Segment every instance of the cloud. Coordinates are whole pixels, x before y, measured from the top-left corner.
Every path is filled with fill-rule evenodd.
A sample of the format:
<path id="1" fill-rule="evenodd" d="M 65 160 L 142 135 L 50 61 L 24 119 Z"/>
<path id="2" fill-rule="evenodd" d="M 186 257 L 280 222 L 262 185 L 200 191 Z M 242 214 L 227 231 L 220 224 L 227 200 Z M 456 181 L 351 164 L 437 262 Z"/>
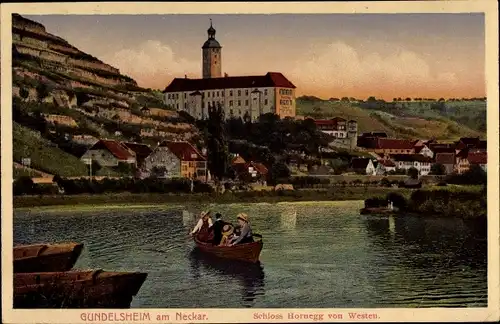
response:
<path id="1" fill-rule="evenodd" d="M 165 87 L 174 77 L 181 77 L 186 74 L 193 77 L 201 74 L 201 62 L 197 61 L 191 61 L 176 55 L 170 46 L 159 41 L 155 40 L 148 40 L 133 48 L 125 48 L 113 53 L 107 54 L 101 58 L 105 62 L 120 69 L 121 73 L 128 75 L 136 80 L 138 84 L 146 87 L 161 88 Z"/>
<path id="2" fill-rule="evenodd" d="M 362 48 L 358 50 L 343 42 L 334 42 L 323 48 L 312 48 L 305 61 L 298 63 L 291 72 L 291 77 L 307 89 L 316 89 L 324 93 L 348 95 L 353 95 L 361 93 L 382 96 L 401 96 L 406 94 L 411 95 L 419 93 L 434 93 L 438 90 L 457 86 L 458 81 L 456 75 L 450 72 L 434 73 L 425 59 L 417 53 L 396 47 L 390 50 L 389 54 L 383 55 L 377 52 L 364 53 Z"/>

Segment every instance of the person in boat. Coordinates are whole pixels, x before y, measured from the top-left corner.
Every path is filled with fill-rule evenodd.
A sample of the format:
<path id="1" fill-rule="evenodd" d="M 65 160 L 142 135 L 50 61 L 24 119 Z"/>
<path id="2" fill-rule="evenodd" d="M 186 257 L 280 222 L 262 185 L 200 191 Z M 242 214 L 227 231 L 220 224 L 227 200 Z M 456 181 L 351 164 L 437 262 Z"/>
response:
<path id="1" fill-rule="evenodd" d="M 233 239 L 234 235 L 234 228 L 232 225 L 228 224 L 225 224 L 222 230 L 222 237 L 219 246 L 229 246 L 232 239 Z"/>
<path id="2" fill-rule="evenodd" d="M 238 244 L 241 244 L 253 242 L 253 235 L 251 227 L 249 222 L 248 215 L 244 213 L 241 213 L 237 215 L 237 220 L 240 226 L 240 234 L 232 240 L 230 246 Z"/>
<path id="3" fill-rule="evenodd" d="M 211 216 L 211 212 L 209 211 L 205 212 L 205 211 L 200 214 L 200 218 L 194 229 L 192 230 L 191 235 L 197 235 L 198 239 L 201 241 L 208 241 L 209 237 L 209 230 L 212 226 L 213 224 Z"/>
<path id="4" fill-rule="evenodd" d="M 222 216 L 220 213 L 216 213 L 215 217 L 216 219 L 212 226 L 209 229 L 210 232 L 213 232 L 213 244 L 215 245 L 219 245 L 221 241 L 223 234 L 223 227 L 227 224 L 222 220 Z"/>

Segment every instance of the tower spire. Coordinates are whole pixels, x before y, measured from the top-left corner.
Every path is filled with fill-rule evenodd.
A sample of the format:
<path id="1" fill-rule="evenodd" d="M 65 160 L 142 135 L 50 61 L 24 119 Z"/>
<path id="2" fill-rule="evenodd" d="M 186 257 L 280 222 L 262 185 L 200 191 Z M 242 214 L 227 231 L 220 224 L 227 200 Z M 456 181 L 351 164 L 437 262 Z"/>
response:
<path id="1" fill-rule="evenodd" d="M 215 37 L 216 31 L 213 27 L 212 20 L 210 17 L 209 21 L 210 19 L 210 26 L 208 30 L 207 31 L 209 40 L 210 39 L 214 39 Z"/>

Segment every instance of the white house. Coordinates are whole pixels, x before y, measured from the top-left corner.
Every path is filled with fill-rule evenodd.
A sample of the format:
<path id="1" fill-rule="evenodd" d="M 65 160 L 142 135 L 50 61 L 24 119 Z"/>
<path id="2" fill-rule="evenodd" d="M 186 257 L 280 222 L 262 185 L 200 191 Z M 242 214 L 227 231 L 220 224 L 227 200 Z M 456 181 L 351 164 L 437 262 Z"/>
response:
<path id="1" fill-rule="evenodd" d="M 371 159 L 369 158 L 353 158 L 351 161 L 351 167 L 355 172 L 362 173 L 368 175 L 374 175 L 376 174 L 376 170 L 374 165 Z"/>
<path id="2" fill-rule="evenodd" d="M 396 168 L 401 169 L 408 170 L 413 167 L 419 171 L 419 175 L 429 175 L 432 161 L 431 157 L 424 156 L 420 154 L 396 154 L 394 155 L 390 155 L 390 159 L 395 163 Z"/>
<path id="3" fill-rule="evenodd" d="M 117 166 L 121 163 L 132 164 L 136 165 L 136 158 L 135 153 L 119 142 L 114 140 L 100 140 L 92 146 L 81 158 L 81 160 L 87 163 L 90 161 L 96 161 L 100 166 L 107 167 L 112 167 Z"/>

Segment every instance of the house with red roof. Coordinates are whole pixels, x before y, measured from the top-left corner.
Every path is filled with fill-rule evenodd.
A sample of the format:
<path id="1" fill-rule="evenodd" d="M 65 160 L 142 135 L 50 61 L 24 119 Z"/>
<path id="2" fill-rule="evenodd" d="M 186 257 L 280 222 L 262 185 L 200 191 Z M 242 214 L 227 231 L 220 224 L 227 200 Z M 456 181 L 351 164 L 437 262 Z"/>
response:
<path id="1" fill-rule="evenodd" d="M 235 163 L 231 165 L 235 173 L 238 180 L 246 182 L 250 182 L 265 181 L 268 173 L 268 169 L 262 163 L 258 162 L 247 162 L 243 163 Z"/>
<path id="2" fill-rule="evenodd" d="M 268 113 L 277 114 L 280 118 L 295 117 L 296 113 L 295 92 L 296 86 L 280 72 L 269 72 L 265 75 L 247 76 L 228 76 L 202 79 L 176 78 L 163 90 L 165 103 L 175 109 L 185 111 L 197 119 L 207 118 L 209 106 L 221 105 L 225 112 L 226 118 L 236 117 L 248 118 L 252 121 L 256 121 L 260 115 Z"/>
<path id="3" fill-rule="evenodd" d="M 131 142 L 122 142 L 121 144 L 130 150 L 134 152 L 136 157 L 137 165 L 141 165 L 147 156 L 148 156 L 152 153 L 152 149 L 146 144 Z"/>
<path id="4" fill-rule="evenodd" d="M 412 168 L 418 169 L 420 175 L 427 175 L 430 173 L 431 165 L 433 161 L 430 157 L 424 156 L 420 154 L 392 154 L 388 156 L 395 164 L 397 169 L 402 169 L 407 171 Z"/>
<path id="5" fill-rule="evenodd" d="M 81 158 L 81 160 L 88 164 L 91 161 L 96 161 L 100 166 L 107 167 L 115 167 L 122 163 L 131 164 L 136 165 L 137 161 L 135 152 L 131 150 L 121 143 L 114 140 L 102 139 L 97 142 L 85 152 Z"/>
<path id="6" fill-rule="evenodd" d="M 410 140 L 390 138 L 372 138 L 369 144 L 371 144 L 366 149 L 382 157 L 386 157 L 391 154 L 415 154 L 415 149 L 414 142 Z"/>
<path id="7" fill-rule="evenodd" d="M 444 166 L 445 170 L 445 174 L 450 174 L 454 172 L 456 159 L 455 157 L 455 153 L 437 153 L 435 157 L 435 164 L 440 164 Z"/>
<path id="8" fill-rule="evenodd" d="M 469 152 L 467 159 L 468 159 L 469 165 L 477 165 L 481 167 L 486 173 L 487 171 L 487 152 Z"/>
<path id="9" fill-rule="evenodd" d="M 207 180 L 208 174 L 206 157 L 194 147 L 191 143 L 184 141 L 162 141 L 152 152 L 149 156 L 147 156 L 141 166 L 141 171 L 144 176 L 155 176 L 161 178 L 178 178 L 180 177 L 201 180 Z"/>

